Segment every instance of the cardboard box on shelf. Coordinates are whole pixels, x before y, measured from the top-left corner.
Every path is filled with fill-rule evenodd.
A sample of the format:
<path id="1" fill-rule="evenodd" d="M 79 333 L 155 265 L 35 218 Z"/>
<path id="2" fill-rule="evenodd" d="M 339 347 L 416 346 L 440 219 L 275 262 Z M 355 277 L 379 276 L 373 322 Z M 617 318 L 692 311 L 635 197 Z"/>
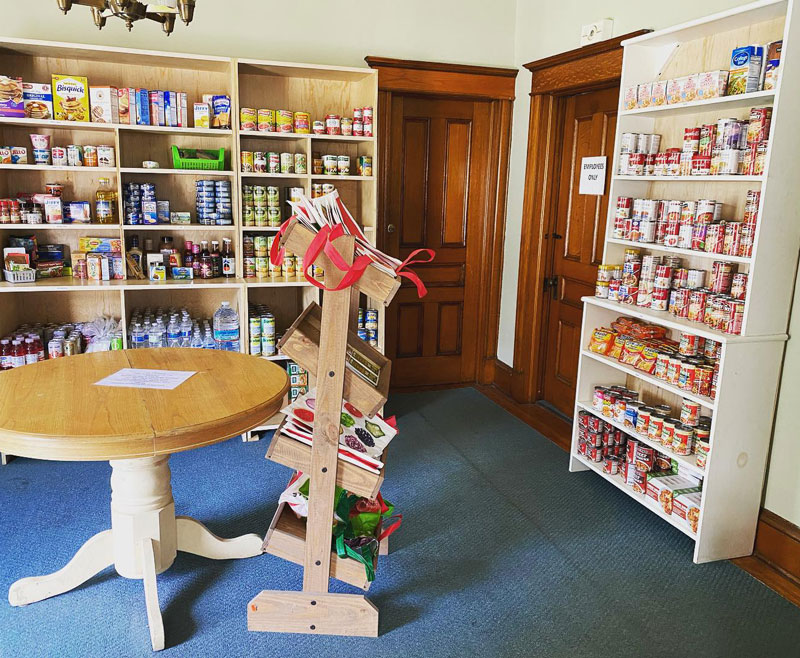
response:
<path id="1" fill-rule="evenodd" d="M 109 86 L 102 86 L 98 87 L 90 87 L 90 96 L 92 119 L 93 122 L 102 123 L 119 123 L 119 116 L 118 105 L 119 101 L 117 88 Z"/>
<path id="2" fill-rule="evenodd" d="M 89 97 L 89 89 L 87 77 L 53 74 L 52 79 L 53 115 L 56 120 L 84 122 L 89 122 L 90 118 Z"/>
<path id="3" fill-rule="evenodd" d="M 23 82 L 23 91 L 24 111 L 25 117 L 35 119 L 40 119 L 44 120 L 53 119 L 53 100 L 51 86 L 49 83 L 43 83 Z"/>
<path id="4" fill-rule="evenodd" d="M 25 116 L 24 109 L 22 79 L 0 75 L 0 116 L 5 117 L 10 117 L 21 118 Z"/>

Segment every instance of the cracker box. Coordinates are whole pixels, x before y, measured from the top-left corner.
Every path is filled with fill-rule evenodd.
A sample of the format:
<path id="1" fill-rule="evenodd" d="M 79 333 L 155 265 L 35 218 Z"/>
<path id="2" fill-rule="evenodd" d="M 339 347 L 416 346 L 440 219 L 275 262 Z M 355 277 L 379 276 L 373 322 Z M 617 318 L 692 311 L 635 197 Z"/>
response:
<path id="1" fill-rule="evenodd" d="M 23 84 L 21 78 L 16 78 L 0 75 L 0 116 L 7 117 L 23 118 L 25 115 L 23 97 Z"/>
<path id="2" fill-rule="evenodd" d="M 667 103 L 670 104 L 681 103 L 681 79 L 678 78 L 667 80 Z"/>
<path id="3" fill-rule="evenodd" d="M 136 90 L 133 88 L 118 88 L 118 105 L 119 123 L 124 124 L 136 124 L 135 112 L 136 100 Z"/>
<path id="4" fill-rule="evenodd" d="M 92 121 L 99 123 L 119 123 L 118 98 L 118 88 L 109 86 L 101 86 L 99 87 L 90 87 L 90 97 Z"/>
<path id="5" fill-rule="evenodd" d="M 135 97 L 136 123 L 138 125 L 150 125 L 151 121 L 150 113 L 149 92 L 145 89 L 137 88 Z"/>
<path id="6" fill-rule="evenodd" d="M 194 119 L 194 127 L 199 128 L 208 129 L 210 126 L 210 107 L 208 103 L 194 103 L 193 109 Z"/>
<path id="7" fill-rule="evenodd" d="M 729 96 L 758 91 L 760 85 L 763 53 L 763 46 L 750 45 L 736 48 L 732 51 L 727 91 Z"/>
<path id="8" fill-rule="evenodd" d="M 697 533 L 698 528 L 702 495 L 702 491 L 694 489 L 690 491 L 675 492 L 673 496 L 673 501 L 672 516 L 679 520 L 682 524 L 688 527 L 693 533 Z"/>
<path id="9" fill-rule="evenodd" d="M 646 493 L 648 497 L 656 502 L 667 515 L 672 515 L 674 504 L 674 496 L 686 493 L 693 493 L 701 491 L 697 480 L 683 476 L 675 475 L 668 473 L 650 473 L 648 477 Z"/>
<path id="10" fill-rule="evenodd" d="M 638 89 L 638 85 L 633 85 L 625 88 L 623 96 L 623 108 L 626 110 L 631 110 L 636 108 L 637 104 Z"/>
<path id="11" fill-rule="evenodd" d="M 667 81 L 656 81 L 652 83 L 651 90 L 651 100 L 650 102 L 651 106 L 664 106 L 667 102 Z"/>
<path id="12" fill-rule="evenodd" d="M 78 250 L 88 252 L 100 252 L 104 253 L 121 252 L 122 250 L 121 240 L 118 238 L 96 237 L 80 237 L 78 241 Z"/>
<path id="13" fill-rule="evenodd" d="M 41 83 L 23 82 L 23 96 L 25 116 L 28 118 L 39 119 L 53 119 L 53 107 L 51 87 L 50 83 Z"/>
<path id="14" fill-rule="evenodd" d="M 85 122 L 90 121 L 89 92 L 88 80 L 84 77 L 53 74 L 52 78 L 53 115 L 56 120 Z"/>
<path id="15" fill-rule="evenodd" d="M 726 93 L 729 71 L 717 70 L 698 74 L 697 96 L 698 100 L 704 100 L 724 96 Z"/>
<path id="16" fill-rule="evenodd" d="M 642 108 L 649 107 L 651 102 L 652 83 L 648 82 L 649 83 L 643 83 L 638 85 L 637 94 L 637 107 Z"/>

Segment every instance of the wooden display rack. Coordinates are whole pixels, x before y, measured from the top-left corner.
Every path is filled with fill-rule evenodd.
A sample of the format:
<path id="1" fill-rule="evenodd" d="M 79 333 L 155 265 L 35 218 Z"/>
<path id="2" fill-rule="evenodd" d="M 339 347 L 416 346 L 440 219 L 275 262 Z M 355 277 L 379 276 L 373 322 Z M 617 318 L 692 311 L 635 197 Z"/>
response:
<path id="1" fill-rule="evenodd" d="M 338 460 L 341 407 L 347 391 L 355 395 L 357 377 L 345 367 L 346 350 L 357 320 L 358 286 L 374 286 L 371 291 L 381 289 L 385 291 L 376 301 L 388 306 L 397 289 L 393 279 L 373 267 L 373 277 L 364 277 L 355 285 L 336 292 L 325 292 L 318 333 L 300 331 L 320 307 L 310 306 L 283 339 L 283 348 L 286 354 L 317 374 L 317 394 L 312 446 L 308 447 L 276 433 L 266 457 L 310 475 L 308 519 L 304 521 L 293 518 L 292 512 L 279 507 L 265 540 L 265 551 L 304 566 L 303 592 L 263 591 L 248 603 L 248 630 L 377 637 L 378 631 L 378 609 L 362 595 L 328 593 L 329 578 L 333 577 L 364 589 L 368 587 L 361 563 L 339 558 L 331 549 L 331 520 L 333 516 L 336 484 L 361 495 L 376 495 L 383 480 L 383 471 L 376 476 Z M 353 236 L 342 236 L 332 243 L 348 264 L 353 262 L 355 242 Z M 371 405 L 373 413 L 385 403 L 388 386 L 380 386 L 358 400 Z M 341 280 L 341 273 L 323 253 L 321 257 L 329 288 Z M 282 247 L 294 240 L 296 220 L 282 240 Z M 388 385 L 389 361 L 383 363 Z M 352 397 L 349 402 L 360 408 Z"/>

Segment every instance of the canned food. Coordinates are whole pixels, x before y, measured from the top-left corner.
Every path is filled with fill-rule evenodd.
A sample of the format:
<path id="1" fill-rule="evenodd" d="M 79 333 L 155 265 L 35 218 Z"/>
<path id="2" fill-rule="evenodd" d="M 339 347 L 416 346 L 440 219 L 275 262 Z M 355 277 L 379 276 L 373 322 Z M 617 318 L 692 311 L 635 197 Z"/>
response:
<path id="1" fill-rule="evenodd" d="M 240 110 L 240 131 L 253 131 L 257 129 L 258 115 L 256 108 L 248 108 L 242 107 Z"/>
<path id="2" fill-rule="evenodd" d="M 247 173 L 254 172 L 254 156 L 253 152 L 247 151 L 241 151 L 241 171 Z"/>
<path id="3" fill-rule="evenodd" d="M 335 114 L 328 114 L 325 118 L 326 133 L 329 135 L 337 135 L 341 134 L 340 116 Z"/>
<path id="4" fill-rule="evenodd" d="M 306 112 L 294 112 L 294 132 L 298 134 L 308 134 L 311 132 L 310 125 L 310 114 Z"/>
<path id="5" fill-rule="evenodd" d="M 352 135 L 353 129 L 353 120 L 350 118 L 342 117 L 340 121 L 341 135 L 348 136 Z"/>
<path id="6" fill-rule="evenodd" d="M 372 156 L 361 155 L 358 159 L 358 175 L 368 177 L 373 175 L 373 165 Z"/>
<path id="7" fill-rule="evenodd" d="M 270 109 L 259 109 L 257 113 L 257 129 L 261 132 L 276 132 L 276 118 L 275 111 Z"/>
<path id="8" fill-rule="evenodd" d="M 294 170 L 296 174 L 307 174 L 307 158 L 306 154 L 302 153 L 294 153 Z"/>
<path id="9" fill-rule="evenodd" d="M 672 449 L 675 454 L 686 456 L 692 454 L 693 436 L 693 430 L 691 427 L 681 424 L 675 426 L 672 443 Z"/>
<path id="10" fill-rule="evenodd" d="M 603 458 L 603 471 L 608 474 L 612 475 L 616 475 L 619 471 L 620 462 L 619 458 L 613 456 L 609 456 Z"/>
<path id="11" fill-rule="evenodd" d="M 293 123 L 294 113 L 288 110 L 276 110 L 276 128 L 278 133 L 293 133 Z"/>
<path id="12" fill-rule="evenodd" d="M 322 159 L 324 171 L 325 175 L 338 175 L 338 157 L 335 155 L 323 155 Z"/>
<path id="13" fill-rule="evenodd" d="M 81 145 L 67 145 L 67 162 L 68 166 L 83 166 L 83 149 Z"/>
<path id="14" fill-rule="evenodd" d="M 313 133 L 316 134 L 325 134 L 325 122 L 320 120 L 314 120 L 312 125 Z"/>
<path id="15" fill-rule="evenodd" d="M 292 153 L 284 152 L 280 154 L 280 173 L 284 174 L 288 174 L 293 173 L 294 161 L 294 156 Z"/>
<path id="16" fill-rule="evenodd" d="M 700 413 L 700 404 L 690 400 L 684 399 L 682 405 L 680 415 L 680 422 L 684 425 L 693 427 L 697 425 Z"/>
<path id="17" fill-rule="evenodd" d="M 281 173 L 281 157 L 279 153 L 275 152 L 267 152 L 267 167 L 268 173 Z"/>

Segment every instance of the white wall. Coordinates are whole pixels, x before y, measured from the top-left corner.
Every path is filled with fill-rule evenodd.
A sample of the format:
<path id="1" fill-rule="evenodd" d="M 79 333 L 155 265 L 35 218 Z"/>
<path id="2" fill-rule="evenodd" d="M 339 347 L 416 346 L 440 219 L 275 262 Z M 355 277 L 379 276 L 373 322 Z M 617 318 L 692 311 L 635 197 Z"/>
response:
<path id="1" fill-rule="evenodd" d="M 513 28 L 515 0 L 498 0 L 488 3 L 478 0 L 406 0 L 402 1 L 299 0 L 198 0 L 194 22 L 186 28 L 179 20 L 171 37 L 163 35 L 160 24 L 140 20 L 129 34 L 121 20 L 112 18 L 101 32 L 94 26 L 87 7 L 75 6 L 65 17 L 58 9 L 56 0 L 0 0 L 0 35 L 11 36 L 251 58 L 362 66 L 366 55 L 487 65 L 510 65 L 513 61 Z"/>

